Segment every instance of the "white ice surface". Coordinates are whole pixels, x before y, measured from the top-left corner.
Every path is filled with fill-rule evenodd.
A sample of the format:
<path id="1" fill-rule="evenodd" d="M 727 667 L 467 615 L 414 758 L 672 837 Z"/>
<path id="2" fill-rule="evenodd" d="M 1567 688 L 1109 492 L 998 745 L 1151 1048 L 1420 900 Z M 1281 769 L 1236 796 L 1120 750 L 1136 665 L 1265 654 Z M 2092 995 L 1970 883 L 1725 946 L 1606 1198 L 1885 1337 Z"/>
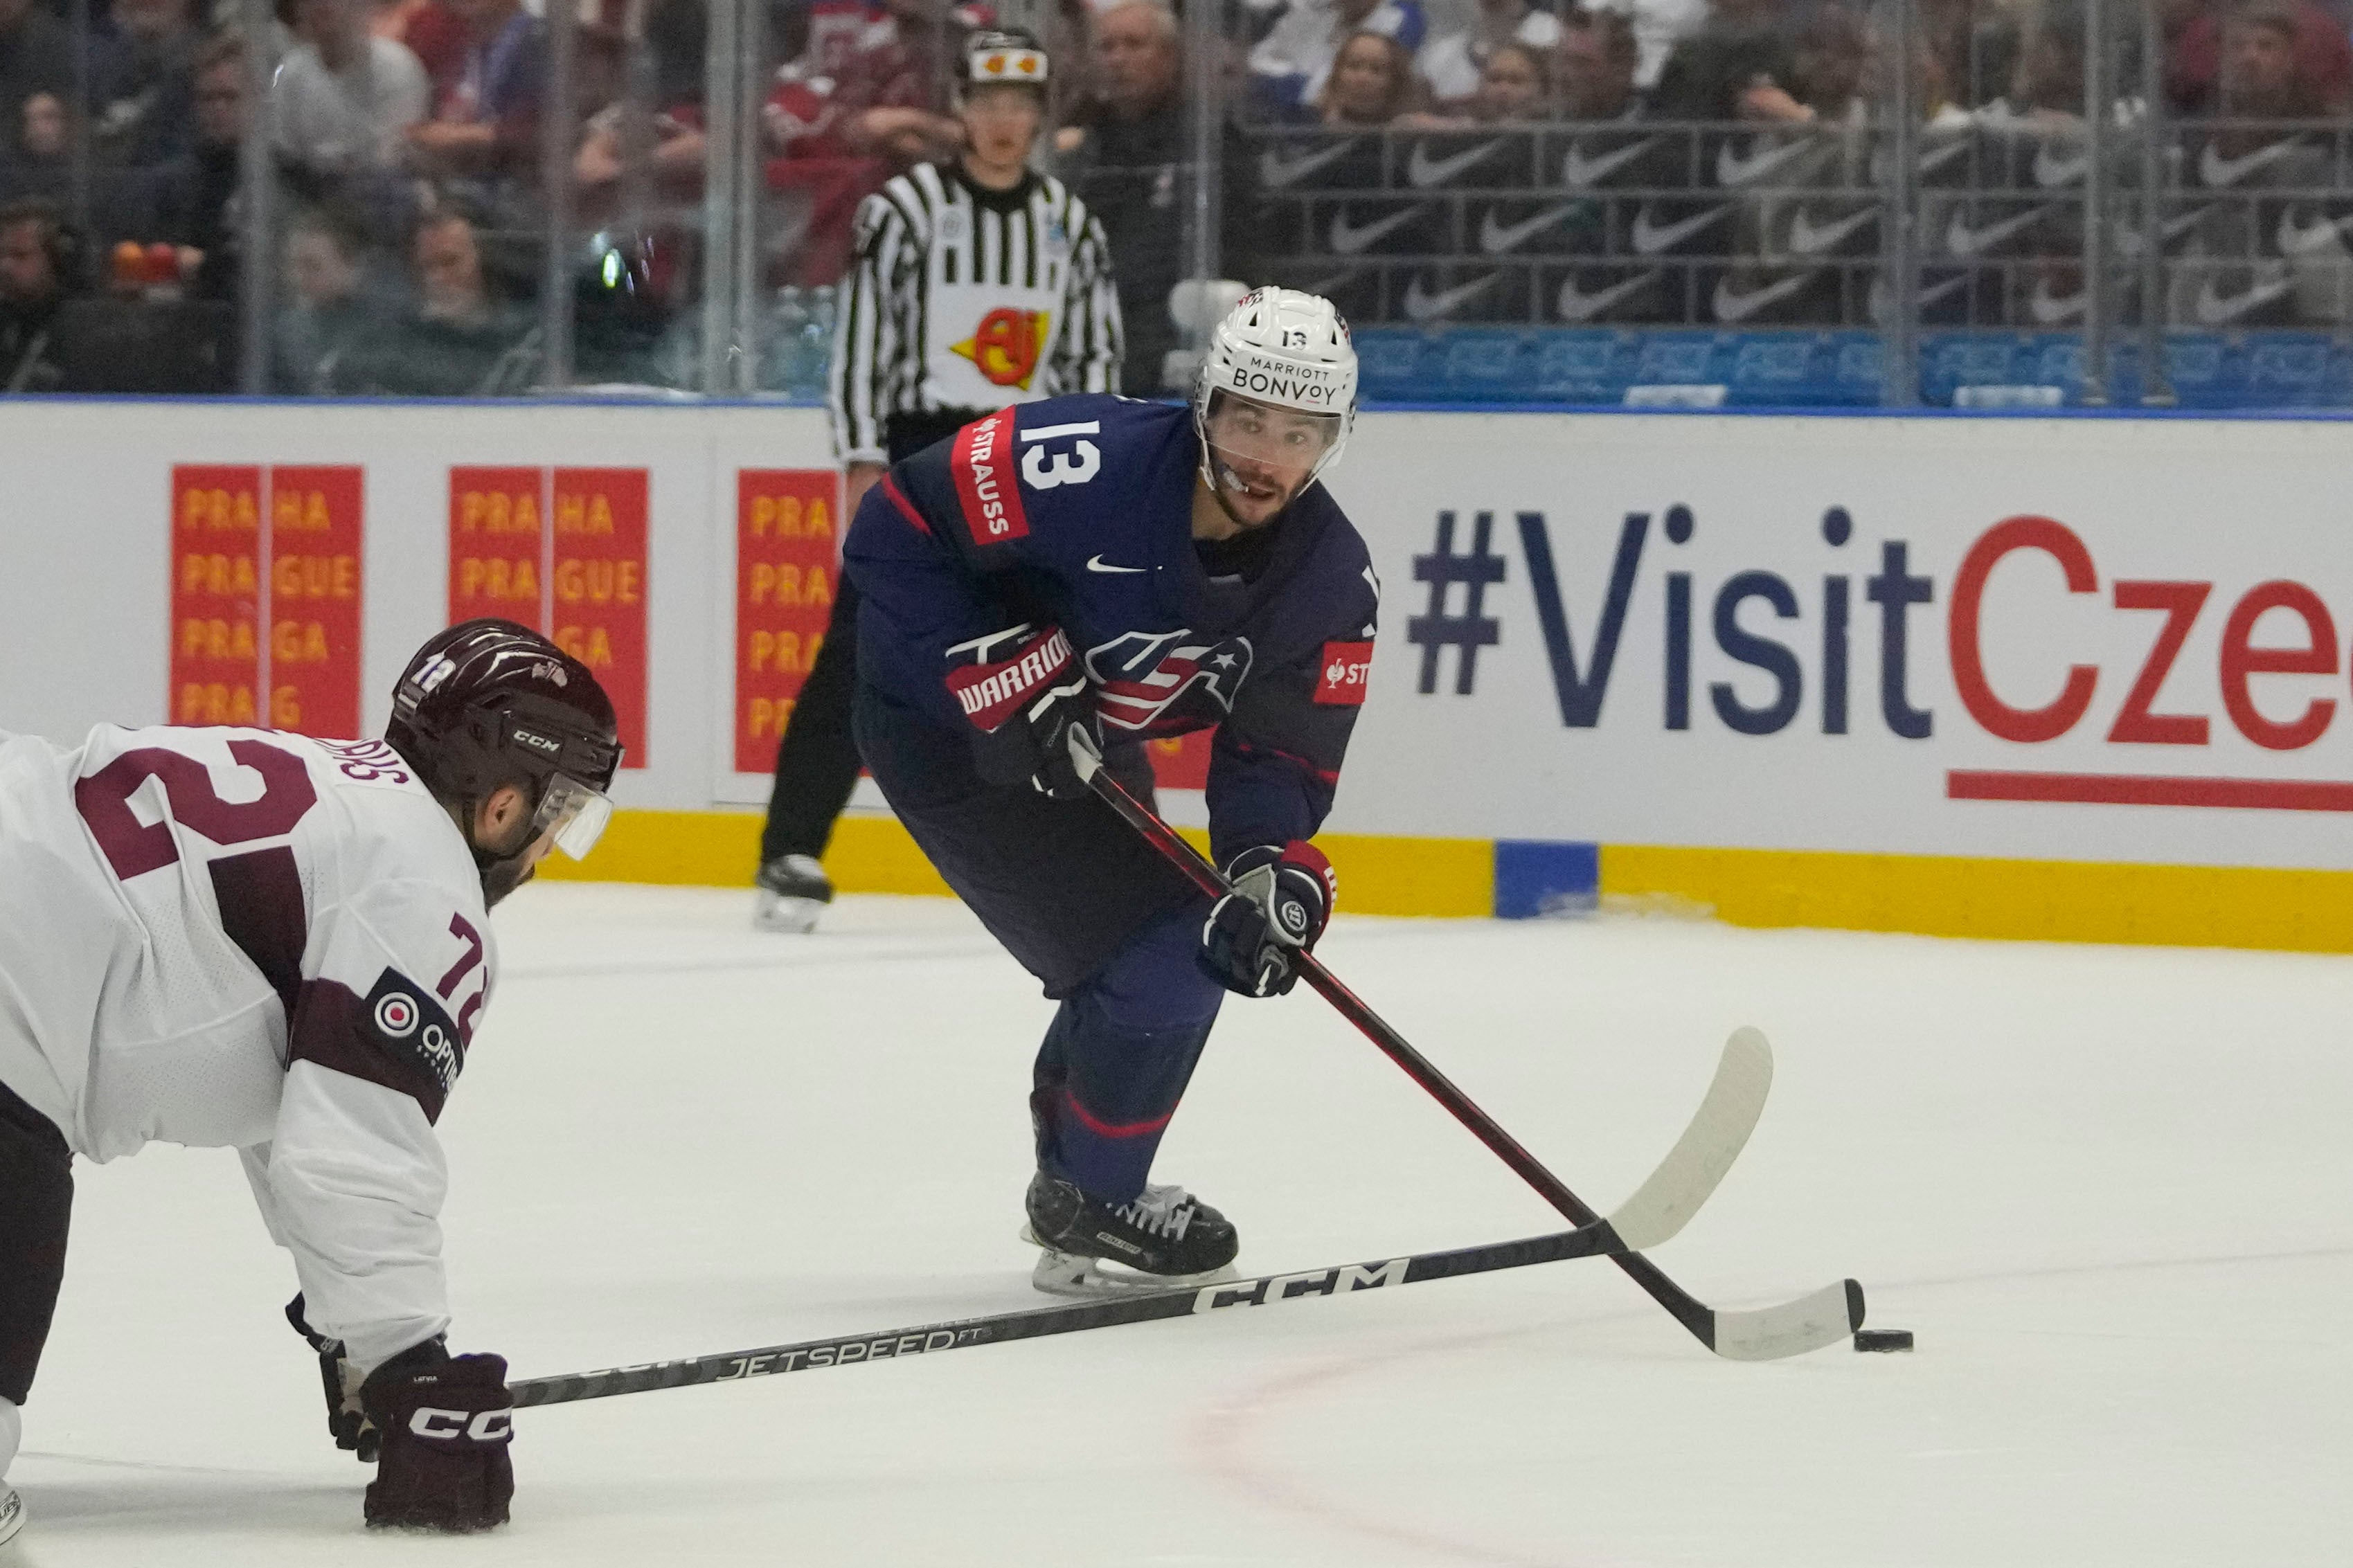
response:
<path id="1" fill-rule="evenodd" d="M 1736 1024 L 1762 1025 L 1778 1057 L 1774 1098 L 1743 1161 L 1659 1263 L 1707 1300 L 1754 1305 L 1859 1276 L 1875 1324 L 1915 1329 L 1918 1352 L 1740 1365 L 1713 1360 L 1606 1262 L 1571 1263 L 1289 1307 L 522 1413 L 514 1526 L 473 1541 L 368 1537 L 358 1526 L 363 1470 L 328 1445 L 312 1362 L 278 1317 L 291 1281 L 253 1215 L 233 1155 L 164 1148 L 82 1174 L 69 1279 L 14 1475 L 34 1517 L 17 1550 L 30 1564 L 746 1563 L 1008 1565 L 1415 1563 L 1852 1568 L 2353 1563 L 2353 1367 L 2343 1323 L 2353 1284 L 2353 960 L 2275 955 L 1975 943 L 1608 918 L 1570 923 L 1341 921 L 1323 950 L 1334 967 L 1596 1206 L 1619 1202 L 1673 1140 Z M 509 968 L 443 1126 L 454 1173 L 448 1226 L 459 1348 L 500 1350 L 523 1377 L 1035 1305 L 1019 1226 L 1028 1061 L 1050 1009 L 964 912 L 944 900 L 846 899 L 816 938 L 754 937 L 745 894 L 568 886 L 528 889 L 498 917 Z M 1557 1229 L 1535 1196 L 1307 992 L 1229 1007 L 1160 1163 L 1241 1224 L 1246 1270 L 1302 1268 Z"/>

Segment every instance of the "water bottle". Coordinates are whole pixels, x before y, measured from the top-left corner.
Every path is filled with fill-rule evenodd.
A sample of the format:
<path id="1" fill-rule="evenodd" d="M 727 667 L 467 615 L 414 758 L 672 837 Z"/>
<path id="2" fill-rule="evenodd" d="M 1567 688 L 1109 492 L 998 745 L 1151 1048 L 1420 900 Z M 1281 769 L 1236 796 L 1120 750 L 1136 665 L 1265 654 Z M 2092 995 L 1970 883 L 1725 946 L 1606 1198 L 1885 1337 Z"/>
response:
<path id="1" fill-rule="evenodd" d="M 822 397 L 827 391 L 836 310 L 836 290 L 832 285 L 819 285 L 809 292 L 806 319 L 799 331 L 801 344 L 800 364 L 805 382 L 795 389 L 805 396 Z"/>
<path id="2" fill-rule="evenodd" d="M 764 390 L 794 394 L 799 392 L 800 370 L 798 361 L 809 313 L 801 289 L 788 285 L 777 289 L 773 305 L 759 383 Z"/>

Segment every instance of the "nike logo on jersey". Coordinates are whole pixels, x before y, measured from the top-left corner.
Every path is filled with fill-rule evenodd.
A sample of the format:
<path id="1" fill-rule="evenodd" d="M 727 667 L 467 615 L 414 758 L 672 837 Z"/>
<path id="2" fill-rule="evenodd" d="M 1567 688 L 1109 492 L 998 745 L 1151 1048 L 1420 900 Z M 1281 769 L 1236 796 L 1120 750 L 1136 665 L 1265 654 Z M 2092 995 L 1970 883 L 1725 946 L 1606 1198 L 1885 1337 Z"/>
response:
<path id="1" fill-rule="evenodd" d="M 2052 209 L 2046 204 L 1978 228 L 1971 226 L 1965 213 L 1956 211 L 1946 235 L 1947 249 L 1955 256 L 1965 257 L 1977 256 L 2003 243 L 2039 221 Z"/>
<path id="2" fill-rule="evenodd" d="M 1409 319 L 1416 322 L 1426 322 L 1440 319 L 1502 279 L 1502 273 L 1491 273 L 1483 277 L 1432 294 L 1423 289 L 1421 277 L 1418 273 L 1410 279 L 1402 308 Z"/>
<path id="3" fill-rule="evenodd" d="M 1599 184 L 1628 163 L 1646 153 L 1660 139 L 1655 136 L 1649 136 L 1595 156 L 1587 157 L 1581 142 L 1572 142 L 1562 162 L 1561 175 L 1563 183 L 1573 187 L 1586 187 Z"/>
<path id="4" fill-rule="evenodd" d="M 1809 271 L 1746 291 L 1735 290 L 1729 278 L 1720 279 L 1714 292 L 1713 309 L 1716 321 L 1730 324 L 1743 321 L 1763 309 L 1794 294 L 1821 275 L 1816 271 Z"/>
<path id="5" fill-rule="evenodd" d="M 1362 226 L 1352 225 L 1345 210 L 1335 214 L 1330 234 L 1330 248 L 1340 255 L 1353 255 L 1362 252 L 1404 225 L 1420 216 L 1425 207 L 1417 205 Z"/>
<path id="6" fill-rule="evenodd" d="M 1792 222 L 1788 243 L 1791 251 L 1799 256 L 1815 256 L 1829 250 L 1865 226 L 1875 221 L 1878 216 L 1876 208 L 1868 208 L 1841 219 L 1818 226 L 1812 223 L 1810 210 L 1800 205 Z"/>
<path id="7" fill-rule="evenodd" d="M 2052 144 L 2047 141 L 2038 146 L 2032 164 L 2032 176 L 2037 185 L 2046 188 L 2064 186 L 2082 179 L 2089 168 L 2090 159 L 2087 153 L 2079 152 L 2071 157 L 2058 155 Z"/>
<path id="8" fill-rule="evenodd" d="M 2227 325 L 2288 295 L 2293 287 L 2293 279 L 2284 277 L 2256 282 L 2244 291 L 2231 295 L 2221 294 L 2211 278 L 2202 285 L 2195 303 L 2195 313 L 2201 325 L 2215 327 Z"/>
<path id="9" fill-rule="evenodd" d="M 1662 274 L 1654 269 L 1588 294 L 1579 289 L 1574 278 L 1565 279 L 1560 289 L 1556 305 L 1557 313 L 1564 321 L 1578 322 L 1591 320 L 1658 279 Z"/>
<path id="10" fill-rule="evenodd" d="M 2230 185 L 2304 145 L 2302 138 L 2290 138 L 2270 143 L 2253 152 L 2233 158 L 2224 158 L 2217 142 L 2209 142 L 2202 151 L 2200 171 L 2202 183 L 2211 188 Z"/>
<path id="11" fill-rule="evenodd" d="M 1822 144 L 1811 140 L 1801 140 L 1794 142 L 1767 146 L 1761 151 L 1744 155 L 1737 154 L 1728 140 L 1720 150 L 1716 166 L 1718 184 L 1727 188 L 1757 182 L 1802 156 L 1819 151 Z"/>
<path id="12" fill-rule="evenodd" d="M 1407 177 L 1412 187 L 1420 188 L 1443 184 L 1483 159 L 1504 143 L 1498 138 L 1442 158 L 1430 158 L 1426 142 L 1415 143 L 1408 162 Z"/>
<path id="13" fill-rule="evenodd" d="M 1356 147 L 1358 139 L 1352 138 L 1333 144 L 1286 156 L 1271 147 L 1261 153 L 1260 174 L 1262 184 L 1271 188 L 1288 185 L 1332 163 Z"/>
<path id="14" fill-rule="evenodd" d="M 1516 247 L 1542 229 L 1555 225 L 1584 204 L 1572 202 L 1562 204 L 1525 220 L 1511 224 L 1499 224 L 1492 207 L 1482 216 L 1479 237 L 1480 248 L 1488 255 L 1501 254 Z"/>
<path id="15" fill-rule="evenodd" d="M 1088 559 L 1086 569 L 1092 572 L 1111 574 L 1135 574 L 1148 572 L 1149 568 L 1117 565 L 1106 563 L 1100 553 Z"/>
<path id="16" fill-rule="evenodd" d="M 2333 220 L 2322 217 L 2309 224 L 2299 223 L 2295 208 L 2292 207 L 2283 212 L 2276 232 L 2276 247 L 2284 256 L 2297 257 L 2327 247 L 2333 242 L 2341 244 L 2348 236 L 2353 236 L 2353 216 Z"/>
<path id="17" fill-rule="evenodd" d="M 1646 203 L 1638 212 L 1630 231 L 1630 241 L 1637 254 L 1647 256 L 1661 253 L 1707 226 L 1728 216 L 1735 209 L 1728 204 L 1709 208 L 1694 216 L 1662 225 L 1652 222 L 1650 205 Z"/>

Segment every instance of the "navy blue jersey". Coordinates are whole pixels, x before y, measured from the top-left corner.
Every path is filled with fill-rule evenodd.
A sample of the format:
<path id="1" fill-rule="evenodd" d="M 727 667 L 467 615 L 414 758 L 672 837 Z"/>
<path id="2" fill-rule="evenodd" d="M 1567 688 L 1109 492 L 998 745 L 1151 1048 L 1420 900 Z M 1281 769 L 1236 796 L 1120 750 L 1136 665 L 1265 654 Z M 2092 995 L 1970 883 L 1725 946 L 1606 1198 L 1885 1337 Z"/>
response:
<path id="1" fill-rule="evenodd" d="M 1207 791 L 1215 855 L 1221 864 L 1240 848 L 1312 837 L 1329 811 L 1348 738 L 1367 688 L 1378 592 L 1363 540 L 1321 484 L 1311 485 L 1274 524 L 1262 559 L 1241 575 L 1211 576 L 1189 531 L 1200 447 L 1188 408 L 1100 395 L 1073 395 L 1008 407 L 898 465 L 866 495 L 845 542 L 845 566 L 860 593 L 860 676 L 896 701 L 960 732 L 970 727 L 944 684 L 952 648 L 1023 623 L 1061 626 L 1088 675 L 1107 741 L 1162 737 L 1217 726 Z"/>

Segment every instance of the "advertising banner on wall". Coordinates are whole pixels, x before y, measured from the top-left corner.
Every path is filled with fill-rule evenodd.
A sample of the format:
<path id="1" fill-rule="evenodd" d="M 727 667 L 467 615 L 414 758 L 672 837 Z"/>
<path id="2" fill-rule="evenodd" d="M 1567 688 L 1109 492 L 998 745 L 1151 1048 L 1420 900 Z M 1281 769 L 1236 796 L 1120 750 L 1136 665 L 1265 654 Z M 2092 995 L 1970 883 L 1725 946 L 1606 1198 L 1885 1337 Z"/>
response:
<path id="1" fill-rule="evenodd" d="M 765 773 L 775 766 L 777 745 L 826 632 L 837 592 L 840 525 L 838 475 L 834 469 L 745 469 L 736 473 L 733 767 L 739 773 Z"/>
<path id="2" fill-rule="evenodd" d="M 649 579 L 649 476 L 645 468 L 614 468 L 453 466 L 448 471 L 448 606 L 450 624 L 484 616 L 506 618 L 543 633 L 591 668 L 614 702 L 625 752 L 625 770 L 649 766 L 647 741 Z"/>
<path id="3" fill-rule="evenodd" d="M 1531 416 L 1384 420 L 1380 441 L 1355 443 L 1333 487 L 1366 532 L 1386 594 L 1369 699 L 1340 794 L 1353 830 L 1598 842 L 2353 868 L 2353 774 L 2347 635 L 2353 626 L 2353 535 L 2337 513 L 2328 453 L 2346 434 L 2333 427 L 2133 421 L 1627 420 Z"/>
<path id="4" fill-rule="evenodd" d="M 364 587 L 363 579 L 364 474 L 358 466 L 179 465 L 171 478 L 170 721 L 181 723 L 256 725 L 340 738 L 359 732 Z"/>

